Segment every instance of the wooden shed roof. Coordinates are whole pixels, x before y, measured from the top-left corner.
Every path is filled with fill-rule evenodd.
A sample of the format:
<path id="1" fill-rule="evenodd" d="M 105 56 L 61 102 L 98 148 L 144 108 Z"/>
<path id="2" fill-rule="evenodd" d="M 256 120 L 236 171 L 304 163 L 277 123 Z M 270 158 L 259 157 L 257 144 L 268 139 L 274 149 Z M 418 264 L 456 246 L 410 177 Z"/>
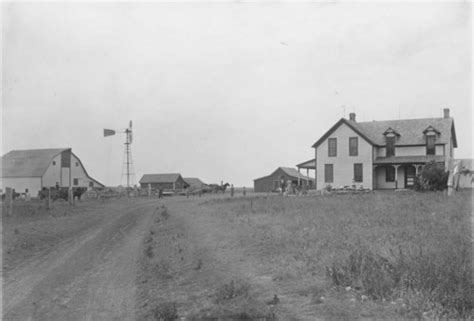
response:
<path id="1" fill-rule="evenodd" d="M 294 168 L 288 167 L 279 167 L 269 175 L 255 179 L 253 180 L 258 180 L 270 177 L 274 175 L 278 170 L 282 170 L 283 172 L 289 176 L 294 177 L 292 178 L 298 179 L 298 177 L 302 180 L 308 180 L 306 181 L 313 180 L 313 179 L 298 172 L 299 171 Z"/>
<path id="2" fill-rule="evenodd" d="M 181 176 L 181 174 L 177 173 L 161 173 L 157 174 L 144 174 L 140 180 L 139 183 L 145 183 L 143 184 L 152 183 L 173 183 L 177 181 Z"/>

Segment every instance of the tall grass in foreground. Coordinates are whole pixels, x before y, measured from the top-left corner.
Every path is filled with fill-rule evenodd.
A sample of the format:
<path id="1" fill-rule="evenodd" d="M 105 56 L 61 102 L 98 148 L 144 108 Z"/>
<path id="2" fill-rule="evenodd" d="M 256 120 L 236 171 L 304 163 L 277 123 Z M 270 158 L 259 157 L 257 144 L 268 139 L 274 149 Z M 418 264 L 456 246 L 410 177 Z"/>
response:
<path id="1" fill-rule="evenodd" d="M 324 276 L 334 288 L 350 288 L 376 302 L 394 301 L 401 300 L 406 308 L 398 312 L 407 317 L 419 317 L 429 315 L 433 317 L 462 318 L 472 318 L 473 300 L 471 225 L 471 192 L 460 192 L 449 198 L 443 193 L 407 193 L 375 193 L 363 195 L 330 195 L 311 198 L 291 198 L 275 197 L 259 198 L 252 201 L 244 199 L 218 204 L 220 214 L 242 225 L 240 242 L 262 260 L 274 265 L 275 272 L 280 273 L 284 271 L 300 278 Z"/>

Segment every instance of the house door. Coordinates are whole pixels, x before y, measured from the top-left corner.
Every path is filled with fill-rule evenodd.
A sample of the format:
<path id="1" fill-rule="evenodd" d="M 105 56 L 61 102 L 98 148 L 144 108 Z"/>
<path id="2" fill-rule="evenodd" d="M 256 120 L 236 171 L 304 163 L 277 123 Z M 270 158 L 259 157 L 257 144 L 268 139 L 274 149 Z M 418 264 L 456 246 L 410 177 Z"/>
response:
<path id="1" fill-rule="evenodd" d="M 412 188 L 414 187 L 415 177 L 416 174 L 414 173 L 416 172 L 414 167 L 412 166 L 406 166 L 405 169 L 405 187 L 408 188 Z"/>

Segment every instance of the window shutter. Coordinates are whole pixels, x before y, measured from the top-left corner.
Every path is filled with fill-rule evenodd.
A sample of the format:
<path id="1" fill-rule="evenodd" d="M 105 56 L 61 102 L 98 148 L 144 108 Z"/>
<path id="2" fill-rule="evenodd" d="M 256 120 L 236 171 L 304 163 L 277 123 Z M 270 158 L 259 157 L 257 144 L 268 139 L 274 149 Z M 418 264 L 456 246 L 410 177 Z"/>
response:
<path id="1" fill-rule="evenodd" d="M 333 183 L 333 164 L 325 164 L 325 183 Z"/>
<path id="2" fill-rule="evenodd" d="M 359 163 L 355 164 L 354 165 L 354 181 L 357 182 L 362 182 L 363 180 L 363 165 Z"/>

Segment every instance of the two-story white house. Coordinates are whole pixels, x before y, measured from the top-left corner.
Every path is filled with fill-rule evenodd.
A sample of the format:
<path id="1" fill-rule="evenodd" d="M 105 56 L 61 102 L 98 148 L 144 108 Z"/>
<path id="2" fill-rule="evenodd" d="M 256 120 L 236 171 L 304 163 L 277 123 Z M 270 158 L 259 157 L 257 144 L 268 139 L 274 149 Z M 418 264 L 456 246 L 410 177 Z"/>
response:
<path id="1" fill-rule="evenodd" d="M 351 113 L 349 119 L 342 118 L 333 126 L 312 146 L 315 150 L 316 164 L 316 188 L 320 189 L 330 185 L 335 188 L 354 185 L 372 189 L 388 189 L 409 188 L 414 185 L 414 179 L 424 164 L 433 160 L 442 164 L 447 168 L 450 160 L 453 156 L 453 150 L 457 145 L 454 121 L 449 114 L 449 109 L 444 109 L 444 118 L 431 118 L 362 122 L 357 122 L 355 113 Z"/>

